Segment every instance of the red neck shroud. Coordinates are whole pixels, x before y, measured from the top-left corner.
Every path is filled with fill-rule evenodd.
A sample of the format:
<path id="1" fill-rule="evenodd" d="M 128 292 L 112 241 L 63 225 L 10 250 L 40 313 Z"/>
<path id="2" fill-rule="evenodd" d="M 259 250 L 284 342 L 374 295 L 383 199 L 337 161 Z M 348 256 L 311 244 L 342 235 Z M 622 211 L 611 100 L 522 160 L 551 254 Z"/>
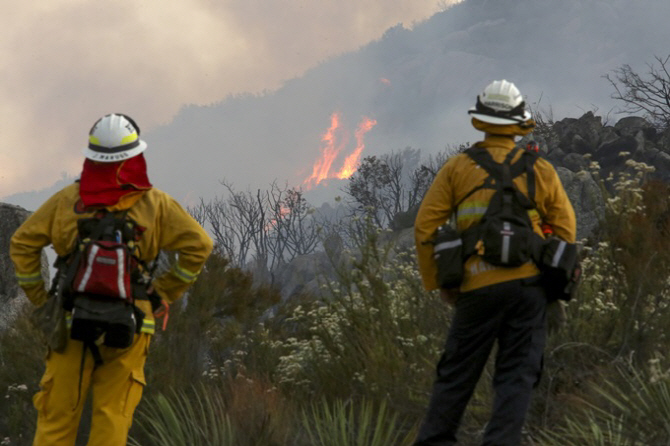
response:
<path id="1" fill-rule="evenodd" d="M 111 163 L 101 163 L 85 159 L 80 181 L 80 196 L 85 206 L 109 206 L 117 204 L 124 195 L 134 192 L 151 189 L 152 185 L 148 179 L 146 162 L 142 154 L 123 161 Z"/>

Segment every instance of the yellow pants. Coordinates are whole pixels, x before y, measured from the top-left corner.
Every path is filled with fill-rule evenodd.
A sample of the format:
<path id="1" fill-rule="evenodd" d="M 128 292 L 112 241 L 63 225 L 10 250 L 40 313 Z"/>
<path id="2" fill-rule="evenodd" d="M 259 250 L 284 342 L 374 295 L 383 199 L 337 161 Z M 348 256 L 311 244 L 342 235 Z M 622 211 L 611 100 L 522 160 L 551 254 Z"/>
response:
<path id="1" fill-rule="evenodd" d="M 92 392 L 92 420 L 88 446 L 119 446 L 126 445 L 134 411 L 141 398 L 145 384 L 144 367 L 149 347 L 150 335 L 143 333 L 135 336 L 133 344 L 128 349 L 116 349 L 103 346 L 98 347 L 104 363 L 96 367 L 90 350 L 86 349 L 84 363 L 82 367 L 83 342 L 69 339 L 64 353 L 49 352 L 46 361 L 46 370 L 40 382 L 40 391 L 34 396 L 33 401 L 38 413 L 37 427 L 33 446 L 74 446 L 83 408 L 88 392 Z"/>

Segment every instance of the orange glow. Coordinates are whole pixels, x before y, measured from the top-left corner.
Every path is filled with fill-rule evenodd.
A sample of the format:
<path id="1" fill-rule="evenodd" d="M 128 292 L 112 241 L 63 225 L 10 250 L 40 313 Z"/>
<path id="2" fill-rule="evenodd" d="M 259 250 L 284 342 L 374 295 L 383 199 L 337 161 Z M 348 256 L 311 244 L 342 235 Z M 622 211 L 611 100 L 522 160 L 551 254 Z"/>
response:
<path id="1" fill-rule="evenodd" d="M 313 167 L 312 175 L 303 182 L 308 188 L 313 186 L 328 178 L 329 171 L 333 162 L 346 143 L 346 140 L 343 141 L 336 138 L 336 133 L 340 127 L 340 116 L 338 112 L 331 115 L 331 123 L 329 128 L 322 137 L 322 141 L 324 144 L 322 148 L 322 157 L 316 161 Z"/>
<path id="2" fill-rule="evenodd" d="M 391 81 L 389 79 L 385 78 L 380 78 L 380 81 L 384 84 L 388 86 L 392 85 L 391 84 Z"/>
<path id="3" fill-rule="evenodd" d="M 355 134 L 357 145 L 353 153 L 352 153 L 346 157 L 343 167 L 336 175 L 337 178 L 344 179 L 351 177 L 355 173 L 362 152 L 365 147 L 363 139 L 364 135 L 376 125 L 377 121 L 364 116 L 363 120 L 358 127 Z"/>
<path id="4" fill-rule="evenodd" d="M 272 229 L 277 228 L 280 220 L 282 220 L 291 213 L 291 209 L 281 203 L 279 209 L 279 214 L 277 218 L 273 218 L 266 224 L 265 228 L 265 232 L 268 233 Z"/>

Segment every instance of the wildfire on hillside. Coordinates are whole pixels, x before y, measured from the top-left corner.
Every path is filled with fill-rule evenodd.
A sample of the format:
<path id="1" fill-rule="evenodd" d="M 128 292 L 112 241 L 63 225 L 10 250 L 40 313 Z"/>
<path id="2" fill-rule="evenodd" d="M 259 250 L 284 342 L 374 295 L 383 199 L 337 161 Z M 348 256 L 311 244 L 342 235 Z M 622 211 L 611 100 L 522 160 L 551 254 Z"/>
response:
<path id="1" fill-rule="evenodd" d="M 342 151 L 346 148 L 349 138 L 349 134 L 346 129 L 342 127 L 340 114 L 336 112 L 331 115 L 331 124 L 327 131 L 323 134 L 322 139 L 321 157 L 314 163 L 311 176 L 302 183 L 308 190 L 323 181 L 330 178 L 346 179 L 352 176 L 356 171 L 362 152 L 365 147 L 364 140 L 364 135 L 376 125 L 376 120 L 365 117 L 360 121 L 354 134 L 356 142 L 356 146 L 352 152 L 343 159 L 342 166 L 339 170 L 333 169 L 333 165 Z"/>

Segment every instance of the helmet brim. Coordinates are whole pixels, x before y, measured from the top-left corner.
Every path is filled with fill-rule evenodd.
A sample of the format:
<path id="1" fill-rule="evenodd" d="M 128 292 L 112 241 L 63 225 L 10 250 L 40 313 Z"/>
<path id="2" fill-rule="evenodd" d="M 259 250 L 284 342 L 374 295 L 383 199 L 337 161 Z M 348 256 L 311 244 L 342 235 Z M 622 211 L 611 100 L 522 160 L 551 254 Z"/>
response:
<path id="1" fill-rule="evenodd" d="M 524 109 L 523 116 L 513 117 L 516 119 L 509 118 L 505 118 L 477 112 L 476 108 L 472 108 L 467 112 L 472 116 L 483 122 L 497 125 L 501 125 L 520 124 L 530 120 L 532 116 L 530 112 Z"/>
<path id="2" fill-rule="evenodd" d="M 111 154 L 95 151 L 87 147 L 88 148 L 83 149 L 83 154 L 87 159 L 98 162 L 107 163 L 119 162 L 136 156 L 145 151 L 147 147 L 147 143 L 143 140 L 139 140 L 139 145 L 129 150 Z"/>

